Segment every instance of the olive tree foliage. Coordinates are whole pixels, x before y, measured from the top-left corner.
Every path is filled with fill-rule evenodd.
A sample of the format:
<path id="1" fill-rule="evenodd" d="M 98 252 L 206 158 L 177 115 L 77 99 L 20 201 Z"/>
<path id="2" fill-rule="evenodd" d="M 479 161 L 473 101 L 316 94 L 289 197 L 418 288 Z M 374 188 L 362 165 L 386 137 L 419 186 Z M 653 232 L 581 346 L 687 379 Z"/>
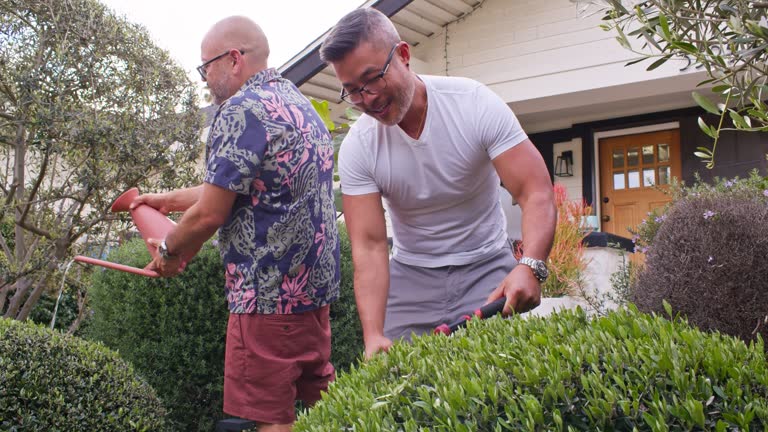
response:
<path id="1" fill-rule="evenodd" d="M 3 0 L 0 4 L 0 225 L 7 227 L 0 231 L 0 313 L 9 318 L 26 319 L 42 294 L 54 283 L 54 276 L 75 252 L 82 252 L 88 242 L 107 236 L 109 223 L 116 216 L 108 212 L 111 202 L 123 191 L 135 185 L 150 191 L 174 187 L 190 180 L 200 148 L 200 121 L 194 88 L 184 72 L 165 51 L 156 46 L 145 29 L 118 16 L 95 0 Z"/>
<path id="2" fill-rule="evenodd" d="M 768 131 L 768 105 L 764 102 L 768 96 L 768 1 L 740 0 L 570 0 L 582 6 L 582 12 L 596 11 L 603 14 L 603 30 L 616 32 L 618 43 L 642 57 L 628 64 L 648 60 L 654 60 L 646 69 L 653 70 L 673 58 L 688 58 L 692 65 L 705 70 L 709 78 L 698 85 L 711 87 L 720 103 L 712 103 L 709 98 L 695 92 L 692 97 L 706 111 L 719 117 L 717 125 L 710 125 L 699 118 L 699 126 L 713 141 L 712 148 L 700 147 L 696 153 L 710 168 L 714 167 L 716 145 L 723 130 Z M 640 43 L 632 43 L 630 39 L 637 39 Z"/>

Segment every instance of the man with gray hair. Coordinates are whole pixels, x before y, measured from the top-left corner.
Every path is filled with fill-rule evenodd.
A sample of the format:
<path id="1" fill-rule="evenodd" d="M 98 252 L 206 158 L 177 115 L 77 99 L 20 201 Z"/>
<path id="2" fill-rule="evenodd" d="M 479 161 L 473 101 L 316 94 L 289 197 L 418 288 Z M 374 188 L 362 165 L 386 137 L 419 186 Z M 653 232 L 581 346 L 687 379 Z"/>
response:
<path id="1" fill-rule="evenodd" d="M 219 228 L 219 245 L 225 268 L 225 293 L 230 309 L 225 354 L 224 413 L 258 422 L 260 432 L 290 431 L 295 418 L 294 405 L 297 398 L 311 406 L 335 375 L 330 356 L 329 304 L 339 296 L 339 245 L 332 188 L 333 174 L 333 148 L 329 132 L 309 101 L 292 84 L 266 65 L 270 49 L 261 28 L 248 18 L 235 16 L 220 21 L 208 31 L 201 45 L 202 64 L 197 70 L 207 83 L 218 108 L 207 141 L 207 170 L 202 186 L 159 194 L 139 195 L 131 205 L 147 204 L 163 212 L 185 211 L 177 227 L 164 239 L 154 239 L 159 255 L 149 266 L 165 276 L 172 276 L 184 269 L 179 257 L 195 251 Z"/>
<path id="2" fill-rule="evenodd" d="M 366 358 L 389 348 L 392 340 L 430 331 L 441 323 L 450 322 L 487 303 L 506 296 L 503 313 L 524 312 L 540 304 L 541 284 L 547 276 L 546 261 L 553 241 L 556 214 L 550 177 L 542 158 L 507 105 L 486 86 L 466 78 L 418 75 L 410 70 L 411 51 L 388 18 L 373 8 L 360 8 L 343 17 L 325 39 L 320 50 L 321 58 L 332 66 L 343 87 L 341 98 L 364 113 L 350 130 L 341 147 L 339 161 L 345 218 L 350 236 L 355 271 L 354 286 L 364 337 Z M 498 195 L 499 179 L 523 208 L 522 227 L 525 255 L 518 266 L 508 241 Z M 389 261 L 382 197 L 386 202 L 394 231 L 392 257 Z"/>

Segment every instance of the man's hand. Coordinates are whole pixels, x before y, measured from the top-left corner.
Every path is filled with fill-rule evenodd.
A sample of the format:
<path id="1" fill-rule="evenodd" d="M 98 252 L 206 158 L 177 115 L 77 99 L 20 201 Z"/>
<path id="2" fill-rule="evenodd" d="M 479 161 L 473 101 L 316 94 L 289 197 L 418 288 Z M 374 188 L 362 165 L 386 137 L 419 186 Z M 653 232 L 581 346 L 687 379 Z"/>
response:
<path id="1" fill-rule="evenodd" d="M 503 296 L 507 299 L 502 312 L 502 316 L 508 316 L 514 312 L 519 313 L 526 312 L 538 306 L 541 301 L 541 289 L 540 284 L 533 274 L 532 269 L 525 265 L 518 264 L 505 278 L 491 294 L 488 298 L 486 304 L 490 303 Z"/>
<path id="2" fill-rule="evenodd" d="M 141 204 L 145 204 L 157 210 L 166 216 L 171 210 L 170 203 L 170 199 L 168 195 L 163 193 L 157 194 L 151 193 L 149 194 L 143 194 L 136 197 L 131 203 L 129 208 L 132 210 Z"/>
<path id="3" fill-rule="evenodd" d="M 386 352 L 392 345 L 392 341 L 384 336 L 382 335 L 378 335 L 372 337 L 365 340 L 365 360 L 371 359 L 372 357 L 380 352 Z"/>
<path id="4" fill-rule="evenodd" d="M 180 256 L 169 257 L 168 259 L 164 259 L 158 252 L 152 262 L 145 267 L 148 270 L 154 271 L 164 277 L 172 277 L 181 273 L 186 268 L 186 263 L 182 262 Z M 160 246 L 162 240 L 152 239 L 147 239 L 148 243 L 156 247 Z"/>

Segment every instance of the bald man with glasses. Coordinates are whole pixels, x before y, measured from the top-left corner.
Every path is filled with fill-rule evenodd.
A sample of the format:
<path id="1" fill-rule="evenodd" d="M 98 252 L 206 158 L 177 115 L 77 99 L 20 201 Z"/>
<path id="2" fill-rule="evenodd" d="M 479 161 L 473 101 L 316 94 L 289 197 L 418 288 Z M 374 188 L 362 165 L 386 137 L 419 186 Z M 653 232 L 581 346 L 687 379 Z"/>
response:
<path id="1" fill-rule="evenodd" d="M 202 65 L 197 68 L 218 107 L 207 142 L 206 173 L 202 186 L 159 194 L 147 194 L 137 197 L 132 205 L 147 204 L 163 212 L 180 211 L 185 213 L 173 231 L 164 239 L 151 240 L 158 248 L 158 257 L 149 266 L 164 276 L 174 276 L 184 269 L 178 257 L 199 247 L 218 230 L 225 273 L 224 291 L 230 308 L 225 355 L 224 413 L 258 422 L 260 432 L 290 431 L 295 418 L 295 400 L 301 399 L 308 407 L 317 401 L 335 375 L 330 360 L 329 305 L 339 296 L 339 245 L 333 194 L 333 147 L 330 134 L 311 104 L 293 84 L 267 65 L 269 45 L 261 29 L 251 19 L 235 16 L 216 23 L 205 36 L 201 46 Z"/>

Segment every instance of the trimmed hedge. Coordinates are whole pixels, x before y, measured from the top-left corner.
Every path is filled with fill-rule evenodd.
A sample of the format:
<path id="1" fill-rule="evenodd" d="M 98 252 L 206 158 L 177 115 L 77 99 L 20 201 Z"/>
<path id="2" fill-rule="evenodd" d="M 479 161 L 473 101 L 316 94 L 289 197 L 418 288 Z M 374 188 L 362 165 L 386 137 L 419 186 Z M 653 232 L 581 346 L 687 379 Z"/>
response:
<path id="1" fill-rule="evenodd" d="M 227 322 L 229 313 L 224 294 L 224 271 L 219 253 L 212 245 L 206 244 L 181 275 L 170 279 L 149 278 L 111 270 L 98 270 L 93 276 L 89 302 L 93 313 L 84 332 L 87 337 L 97 340 L 118 351 L 123 358 L 131 362 L 155 389 L 169 411 L 168 418 L 172 428 L 179 431 L 213 431 L 215 421 L 222 418 L 224 351 Z M 150 259 L 143 240 L 135 239 L 114 250 L 108 260 L 142 268 Z"/>
<path id="2" fill-rule="evenodd" d="M 36 325 L 0 318 L 0 431 L 164 431 L 164 409 L 151 387 L 136 376 L 133 368 L 104 346 L 52 331 Z"/>
<path id="3" fill-rule="evenodd" d="M 313 409 L 299 418 L 294 431 L 458 431 L 549 430 L 608 431 L 763 430 L 768 424 L 768 372 L 761 339 L 748 347 L 742 341 L 715 333 L 704 333 L 680 321 L 671 322 L 657 316 L 644 315 L 633 307 L 590 320 L 582 310 L 566 311 L 544 318 L 536 317 L 472 321 L 467 328 L 450 337 L 428 335 L 415 338 L 412 344 L 397 344 L 388 352 L 341 376 Z"/>
<path id="4" fill-rule="evenodd" d="M 338 371 L 344 371 L 361 358 L 364 351 L 362 328 L 359 320 L 353 288 L 353 267 L 350 242 L 346 227 L 343 223 L 338 223 L 341 261 L 341 282 L 339 299 L 330 306 L 330 318 L 332 333 L 332 348 L 331 361 Z"/>

